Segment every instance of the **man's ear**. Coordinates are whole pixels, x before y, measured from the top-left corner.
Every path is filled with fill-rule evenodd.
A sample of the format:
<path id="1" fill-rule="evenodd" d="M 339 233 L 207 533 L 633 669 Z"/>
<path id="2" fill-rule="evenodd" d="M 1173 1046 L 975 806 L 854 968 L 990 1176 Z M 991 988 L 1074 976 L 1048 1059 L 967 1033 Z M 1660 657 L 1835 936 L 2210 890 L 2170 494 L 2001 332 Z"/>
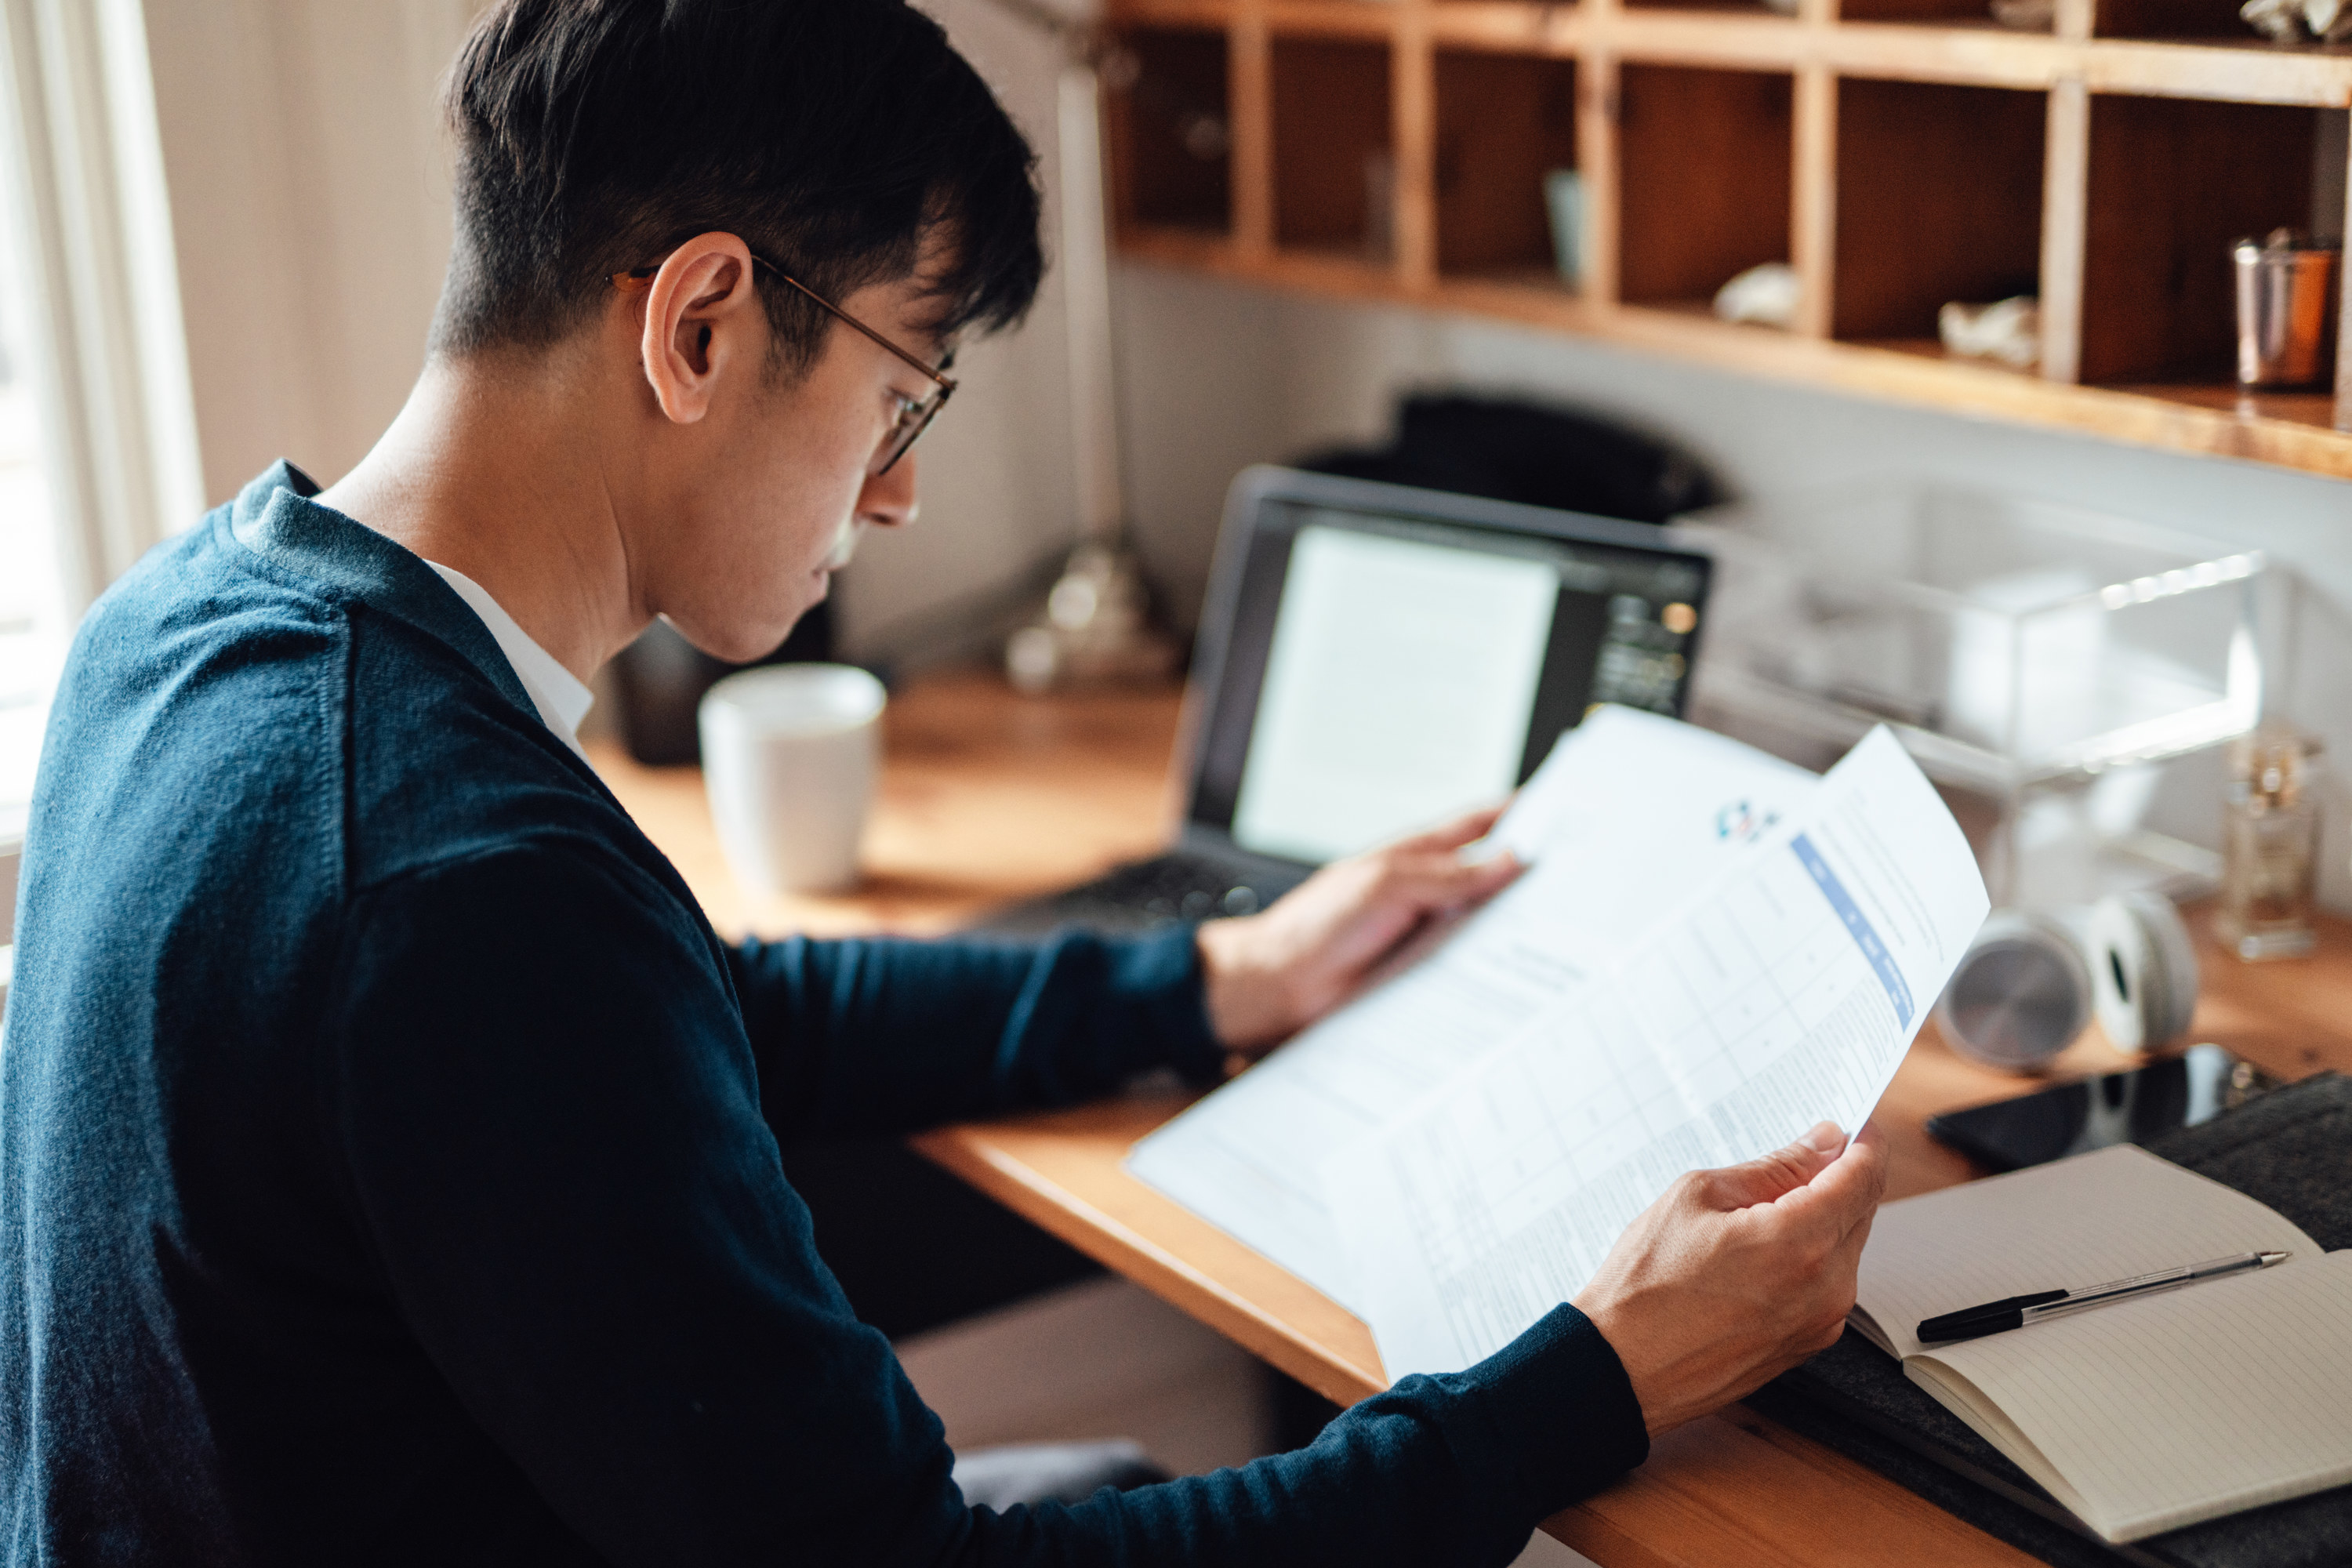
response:
<path id="1" fill-rule="evenodd" d="M 646 378 L 666 417 L 680 425 L 696 423 L 708 413 L 721 376 L 738 376 L 766 354 L 767 321 L 758 295 L 751 254 L 740 237 L 710 232 L 686 242 L 667 258 L 651 279 L 642 328 L 641 358 Z"/>

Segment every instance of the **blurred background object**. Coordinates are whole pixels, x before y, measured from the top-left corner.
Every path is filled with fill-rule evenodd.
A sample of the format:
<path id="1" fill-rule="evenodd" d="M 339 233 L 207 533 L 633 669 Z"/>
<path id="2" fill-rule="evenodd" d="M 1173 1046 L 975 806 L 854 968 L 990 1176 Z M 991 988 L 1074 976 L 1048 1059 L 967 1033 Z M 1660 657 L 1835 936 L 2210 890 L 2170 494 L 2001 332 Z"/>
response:
<path id="1" fill-rule="evenodd" d="M 2043 911 L 1998 910 L 1988 919 L 1935 1005 L 1934 1017 L 1941 1038 L 1962 1055 L 1989 1066 L 2012 1071 L 2034 1071 L 2066 1048 L 2089 1023 L 2093 1008 L 2090 972 L 2079 933 L 2056 916 Z"/>
<path id="2" fill-rule="evenodd" d="M 2339 0 L 2246 0 L 2240 9 L 2240 17 L 2273 43 L 2291 46 L 2315 43 L 2336 43 L 2352 35 L 2352 8 Z"/>
<path id="3" fill-rule="evenodd" d="M 2342 247 L 2312 240 L 2288 228 L 2277 228 L 2262 242 L 2242 238 L 2230 248 L 2234 268 L 2238 382 L 2247 387 L 2305 387 L 2324 381 L 2333 371 L 2337 311 L 2336 287 Z"/>
<path id="4" fill-rule="evenodd" d="M 1712 639 L 1695 692 L 1693 717 L 1801 760 L 1841 750 L 1877 722 L 1890 723 L 1969 830 L 1996 905 L 2042 908 L 2088 903 L 2109 893 L 2152 887 L 2178 896 L 2213 889 L 2221 870 L 2201 822 L 2172 833 L 2158 828 L 2173 772 L 2253 727 L 2264 705 L 2256 588 L 2266 568 L 2263 554 L 2096 512 L 1958 487 L 1895 481 L 1727 504 L 1678 524 L 1676 537 L 1712 550 L 1718 564 Z"/>
<path id="5" fill-rule="evenodd" d="M 1990 0 L 1990 14 L 1999 25 L 2014 30 L 2046 32 L 2052 30 L 2055 16 L 2055 0 Z"/>
<path id="6" fill-rule="evenodd" d="M 2158 1053 L 2186 1037 L 2200 991 L 2200 972 L 2189 930 L 2171 902 L 2158 893 L 2136 891 L 2102 898 L 2096 904 L 1997 910 L 1985 922 L 1936 1005 L 1935 1017 L 1943 1040 L 1969 1059 L 2004 1070 L 2029 1073 L 2042 1070 L 2073 1044 L 2095 1016 L 2115 1048 L 2129 1053 Z"/>
<path id="7" fill-rule="evenodd" d="M 1005 644 L 1004 663 L 1009 679 L 1024 691 L 1044 691 L 1058 686 L 1162 680 L 1176 673 L 1180 647 L 1153 619 L 1143 573 L 1128 540 L 1127 506 L 1121 474 L 1107 193 L 1101 142 L 1101 76 L 1108 72 L 1130 90 L 1142 83 L 1142 63 L 1100 33 L 1033 0 L 992 0 L 1000 8 L 1058 40 L 1066 54 L 1055 88 L 1060 242 L 1055 258 L 1065 295 L 1078 534 L 1061 575 L 1046 595 L 1044 607 Z M 1186 123 L 1187 145 L 1224 151 L 1212 118 L 1197 115 Z"/>
<path id="8" fill-rule="evenodd" d="M 2243 961 L 2300 956 L 2313 950 L 2320 834 L 2319 788 L 2324 779 L 2321 744 L 2315 737 L 2275 720 L 2231 742 L 2224 812 L 2221 895 L 2214 916 L 2216 934 Z"/>
<path id="9" fill-rule="evenodd" d="M 1948 352 L 1968 357 L 1989 358 L 2021 370 L 2036 365 L 2041 353 L 2042 321 L 2038 300 L 2024 294 L 1981 306 L 1952 301 L 1941 306 L 1937 315 L 1938 338 Z"/>
<path id="10" fill-rule="evenodd" d="M 1548 170 L 1544 176 L 1546 209 L 1553 243 L 1556 271 L 1563 286 L 1572 290 L 1580 288 L 1587 270 L 1586 245 L 1589 227 L 1585 209 L 1585 187 L 1582 174 L 1571 167 Z"/>
<path id="11" fill-rule="evenodd" d="M 1734 276 L 1717 291 L 1712 301 L 1713 313 L 1723 321 L 1787 329 L 1794 325 L 1801 294 L 1801 281 L 1794 269 L 1783 262 L 1767 262 L 1751 267 Z"/>
<path id="12" fill-rule="evenodd" d="M 1656 524 L 1722 500 L 1721 488 L 1705 467 L 1679 446 L 1609 417 L 1552 407 L 1520 399 L 1433 391 L 1409 395 L 1398 404 L 1392 437 L 1382 446 L 1335 447 L 1309 454 L 1291 466 L 1314 471 Z"/>
<path id="13" fill-rule="evenodd" d="M 2105 897 L 2092 908 L 2086 931 L 2096 1014 L 2111 1045 L 2126 1053 L 2158 1053 L 2180 1043 L 2190 1027 L 2200 988 L 2200 974 L 2193 943 L 2175 905 L 2157 891 L 2137 890 Z"/>

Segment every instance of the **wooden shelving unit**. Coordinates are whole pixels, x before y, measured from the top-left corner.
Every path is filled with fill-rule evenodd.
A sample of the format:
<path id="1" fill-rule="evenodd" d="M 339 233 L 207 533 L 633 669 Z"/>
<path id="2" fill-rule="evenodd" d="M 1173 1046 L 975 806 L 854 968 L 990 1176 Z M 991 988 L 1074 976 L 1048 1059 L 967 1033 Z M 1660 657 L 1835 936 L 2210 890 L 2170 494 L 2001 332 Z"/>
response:
<path id="1" fill-rule="evenodd" d="M 2352 478 L 2352 355 L 2341 355 L 2335 389 L 2244 395 L 2231 384 L 2229 239 L 2284 226 L 2343 234 L 2352 48 L 2270 47 L 2243 29 L 2233 0 L 2058 0 L 2052 30 L 2022 33 L 1993 24 L 1981 0 L 1801 0 L 1793 18 L 1746 0 L 1110 0 L 1110 21 L 1139 68 L 1109 105 L 1120 247 L 1138 258 L 1308 290 L 1483 313 L 1843 390 Z M 2025 292 L 2042 300 L 2042 365 L 2027 373 L 1946 356 L 1935 338 L 1938 306 Z M 1706 302 L 1734 272 L 1785 259 L 1802 284 L 1797 322 L 1787 331 L 1718 322 Z M 1581 173 L 1587 241 L 1580 288 L 1564 286 L 1554 265 L 1542 176 L 1562 167 Z"/>

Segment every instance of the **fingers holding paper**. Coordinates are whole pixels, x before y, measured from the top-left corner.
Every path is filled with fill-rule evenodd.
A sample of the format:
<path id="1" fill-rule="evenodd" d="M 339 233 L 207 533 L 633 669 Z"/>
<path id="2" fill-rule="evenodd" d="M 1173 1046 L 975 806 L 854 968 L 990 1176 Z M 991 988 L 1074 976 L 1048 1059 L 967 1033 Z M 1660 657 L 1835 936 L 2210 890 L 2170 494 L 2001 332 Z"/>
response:
<path id="1" fill-rule="evenodd" d="M 1211 1026 L 1226 1047 L 1251 1056 L 1262 1054 L 1354 994 L 1401 947 L 1431 923 L 1475 908 L 1515 879 L 1523 868 L 1507 852 L 1474 859 L 1462 853 L 1493 829 L 1499 807 L 1470 813 L 1436 829 L 1332 863 L 1260 914 L 1208 921 L 1198 931 Z"/>
<path id="2" fill-rule="evenodd" d="M 1691 1173 L 1677 1180 L 1627 1228 L 1575 1301 L 1620 1354 L 1653 1436 L 1721 1407 L 1834 1342 L 1853 1301 L 1859 1257 L 1887 1175 L 1885 1142 L 1873 1126 L 1851 1141 L 1826 1121 L 1787 1148 L 1739 1165 Z"/>

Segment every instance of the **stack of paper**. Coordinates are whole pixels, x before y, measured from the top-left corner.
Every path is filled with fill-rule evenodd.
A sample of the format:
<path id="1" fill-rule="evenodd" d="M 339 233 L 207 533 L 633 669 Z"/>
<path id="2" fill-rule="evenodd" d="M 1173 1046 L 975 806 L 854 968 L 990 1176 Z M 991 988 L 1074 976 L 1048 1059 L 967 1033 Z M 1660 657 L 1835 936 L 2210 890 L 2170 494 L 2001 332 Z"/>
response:
<path id="1" fill-rule="evenodd" d="M 1622 1227 L 1684 1170 L 1744 1160 L 1777 1148 L 1824 1118 L 1853 1129 L 1867 1116 L 1988 908 L 1972 854 L 1931 786 L 1883 730 L 1821 781 L 1721 737 L 1628 710 L 1602 710 L 1562 742 L 1496 832 L 1531 871 L 1407 967 L 1136 1147 L 1129 1166 L 1141 1177 L 1345 1303 L 1371 1323 L 1390 1375 L 1455 1370 L 1492 1352 L 1582 1287 Z"/>

